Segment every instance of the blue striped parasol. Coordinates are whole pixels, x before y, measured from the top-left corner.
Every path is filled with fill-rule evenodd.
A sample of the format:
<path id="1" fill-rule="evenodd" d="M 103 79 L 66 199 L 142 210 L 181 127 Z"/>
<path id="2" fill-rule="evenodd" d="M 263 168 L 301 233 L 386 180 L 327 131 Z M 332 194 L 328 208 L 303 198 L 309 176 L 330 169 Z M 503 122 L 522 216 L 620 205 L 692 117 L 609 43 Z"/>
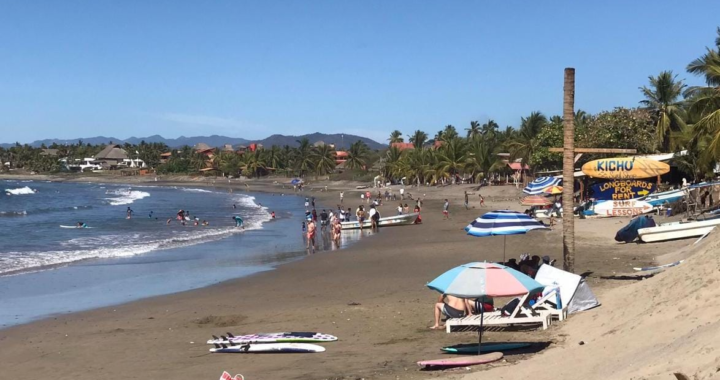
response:
<path id="1" fill-rule="evenodd" d="M 523 190 L 524 193 L 531 195 L 543 194 L 543 192 L 547 187 L 559 185 L 562 181 L 562 178 L 550 177 L 540 177 L 529 183 Z"/>
<path id="2" fill-rule="evenodd" d="M 468 225 L 465 229 L 468 235 L 479 237 L 493 236 L 498 235 L 512 235 L 523 234 L 533 230 L 550 230 L 544 224 L 536 220 L 525 214 L 510 210 L 495 210 L 487 213 L 476 219 Z M 505 260 L 505 243 L 504 241 L 503 258 L 503 263 Z"/>

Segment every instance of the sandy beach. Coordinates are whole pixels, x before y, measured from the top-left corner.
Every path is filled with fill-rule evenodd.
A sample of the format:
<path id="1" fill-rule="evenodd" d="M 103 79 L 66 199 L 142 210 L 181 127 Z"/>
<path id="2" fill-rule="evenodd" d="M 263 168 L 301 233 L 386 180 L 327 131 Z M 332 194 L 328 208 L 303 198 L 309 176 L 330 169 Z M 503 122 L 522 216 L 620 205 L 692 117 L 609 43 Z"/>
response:
<path id="1" fill-rule="evenodd" d="M 381 233 L 366 237 L 348 249 L 315 254 L 271 271 L 197 290 L 146 299 L 122 305 L 56 317 L 0 331 L 0 360 L 4 363 L 1 378 L 17 378 L 38 372 L 51 373 L 57 378 L 90 379 L 101 375 L 108 379 L 136 379 L 165 376 L 181 379 L 216 378 L 224 370 L 254 379 L 420 379 L 468 372 L 464 369 L 444 372 L 421 372 L 414 362 L 439 357 L 442 346 L 476 341 L 476 333 L 447 333 L 428 329 L 432 322 L 432 306 L 438 295 L 423 285 L 446 270 L 469 261 L 501 261 L 503 237 L 479 238 L 467 237 L 462 229 L 476 216 L 496 208 L 522 209 L 513 199 L 515 187 L 482 188 L 487 204 L 483 209 L 474 197 L 469 211 L 462 207 L 462 193 L 470 186 L 454 186 L 445 188 L 420 188 L 425 200 L 422 225 L 381 229 Z M 578 344 L 568 339 L 568 329 L 577 328 L 575 320 L 596 320 L 609 311 L 605 295 L 627 286 L 631 268 L 656 262 L 660 255 L 689 245 L 686 240 L 659 245 L 617 244 L 611 239 L 628 218 L 577 220 L 577 273 L 584 273 L 603 306 L 545 331 L 486 332 L 485 341 L 528 341 L 538 343 L 526 350 L 507 355 L 502 362 L 471 369 L 475 372 L 497 367 L 522 368 L 522 363 Z M 205 340 L 228 331 L 234 334 L 279 331 L 318 331 L 339 336 L 339 341 L 326 344 L 327 352 L 313 355 L 251 355 L 209 354 Z M 522 253 L 548 255 L 561 261 L 561 228 L 507 238 L 507 257 L 517 257 Z M 322 183 L 308 186 L 306 194 L 316 196 L 322 204 L 338 203 L 338 184 L 330 184 L 326 193 Z M 217 182 L 214 186 L 231 186 L 240 190 L 291 191 L 269 181 L 230 184 Z M 360 201 L 353 184 L 345 184 L 345 206 L 355 208 Z M 451 198 L 451 221 L 442 220 L 441 198 Z M 393 214 L 395 203 L 381 207 L 381 212 Z"/>

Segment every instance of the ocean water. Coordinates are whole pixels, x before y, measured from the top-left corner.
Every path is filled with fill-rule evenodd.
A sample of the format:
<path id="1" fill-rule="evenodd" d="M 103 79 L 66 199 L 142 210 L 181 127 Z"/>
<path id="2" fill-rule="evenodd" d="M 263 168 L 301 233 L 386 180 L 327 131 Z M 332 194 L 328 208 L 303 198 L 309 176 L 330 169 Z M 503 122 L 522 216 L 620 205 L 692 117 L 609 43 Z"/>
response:
<path id="1" fill-rule="evenodd" d="M 231 193 L 225 190 L 96 184 L 0 181 L 0 328 L 59 314 L 117 304 L 147 297 L 197 288 L 271 269 L 277 265 L 306 256 L 300 225 L 304 215 L 304 197 L 265 194 Z M 209 226 L 182 225 L 174 218 L 180 209 L 189 211 L 190 215 L 209 222 Z M 247 229 L 235 229 L 232 217 L 237 214 L 243 218 Z M 351 233 L 343 239 L 343 246 L 360 237 Z M 333 247 L 326 239 L 319 239 L 320 250 Z M 85 223 L 89 228 L 66 228 L 79 222 Z M 133 211 L 131 219 L 125 218 L 129 206 Z M 271 220 L 270 211 L 274 211 L 278 217 Z"/>

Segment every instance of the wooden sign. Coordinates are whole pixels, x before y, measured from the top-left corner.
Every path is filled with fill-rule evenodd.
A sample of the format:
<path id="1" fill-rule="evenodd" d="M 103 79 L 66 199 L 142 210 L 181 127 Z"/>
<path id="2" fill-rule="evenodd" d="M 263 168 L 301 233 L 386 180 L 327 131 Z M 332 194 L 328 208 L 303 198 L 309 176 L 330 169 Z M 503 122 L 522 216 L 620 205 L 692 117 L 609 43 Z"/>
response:
<path id="1" fill-rule="evenodd" d="M 601 159 L 588 162 L 582 168 L 582 172 L 590 177 L 612 179 L 638 179 L 656 177 L 667 173 L 671 170 L 669 165 L 660 161 L 632 157 L 628 158 L 615 158 Z"/>

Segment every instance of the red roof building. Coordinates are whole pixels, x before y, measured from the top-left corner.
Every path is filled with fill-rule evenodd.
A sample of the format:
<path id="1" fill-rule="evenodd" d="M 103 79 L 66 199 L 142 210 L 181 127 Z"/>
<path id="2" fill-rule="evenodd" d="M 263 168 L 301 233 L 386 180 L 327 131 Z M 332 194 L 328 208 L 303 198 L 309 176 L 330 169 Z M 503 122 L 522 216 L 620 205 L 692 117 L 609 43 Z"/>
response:
<path id="1" fill-rule="evenodd" d="M 414 149 L 414 147 L 413 143 L 396 142 L 391 144 L 391 147 L 395 147 L 402 151 L 408 149 Z"/>

